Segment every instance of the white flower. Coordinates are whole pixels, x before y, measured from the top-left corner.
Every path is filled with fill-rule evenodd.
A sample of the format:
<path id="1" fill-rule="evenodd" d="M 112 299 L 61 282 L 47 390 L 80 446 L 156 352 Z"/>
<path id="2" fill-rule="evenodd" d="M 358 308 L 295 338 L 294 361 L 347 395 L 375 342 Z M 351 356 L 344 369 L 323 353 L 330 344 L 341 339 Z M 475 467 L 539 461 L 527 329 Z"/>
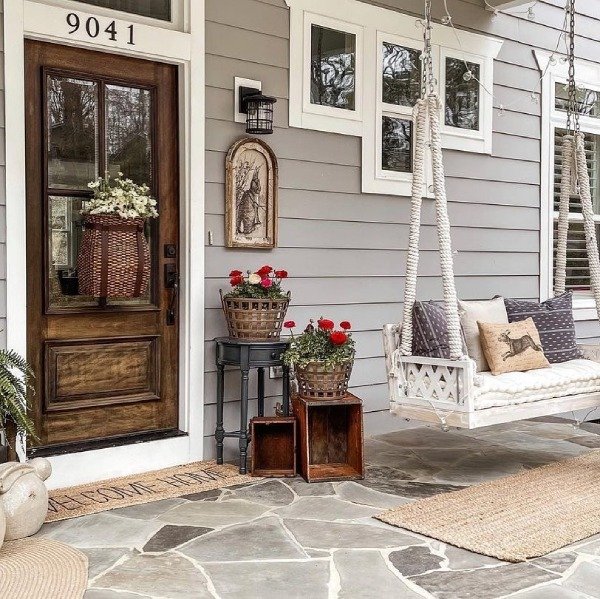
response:
<path id="1" fill-rule="evenodd" d="M 261 276 L 256 273 L 252 273 L 249 277 L 248 280 L 250 284 L 255 284 L 253 285 L 260 284 L 261 280 Z"/>

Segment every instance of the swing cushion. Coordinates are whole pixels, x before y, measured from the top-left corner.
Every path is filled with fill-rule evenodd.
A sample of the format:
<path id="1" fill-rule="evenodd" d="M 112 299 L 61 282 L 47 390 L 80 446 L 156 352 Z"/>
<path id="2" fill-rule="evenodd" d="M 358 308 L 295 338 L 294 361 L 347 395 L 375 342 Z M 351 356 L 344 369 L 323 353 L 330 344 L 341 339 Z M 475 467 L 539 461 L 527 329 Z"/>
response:
<path id="1" fill-rule="evenodd" d="M 412 321 L 413 327 L 413 339 L 412 354 L 418 356 L 423 356 L 437 358 L 450 358 L 450 354 L 448 328 L 447 320 L 443 304 L 435 301 L 416 301 L 413 307 Z M 466 354 L 466 346 L 461 331 L 461 336 L 463 343 L 463 350 Z"/>
<path id="2" fill-rule="evenodd" d="M 572 293 L 569 291 L 540 303 L 515 299 L 504 298 L 504 300 L 509 322 L 521 321 L 528 318 L 532 318 L 538 330 L 545 355 L 550 363 L 558 363 L 580 358 L 582 353 L 578 350 L 572 307 Z"/>
<path id="3" fill-rule="evenodd" d="M 474 387 L 475 410 L 504 406 L 515 405 L 588 393 L 600 392 L 600 363 L 585 359 L 577 359 L 560 363 L 553 364 L 549 367 L 521 372 L 508 372 L 496 376 L 489 372 L 478 373 L 479 384 Z"/>

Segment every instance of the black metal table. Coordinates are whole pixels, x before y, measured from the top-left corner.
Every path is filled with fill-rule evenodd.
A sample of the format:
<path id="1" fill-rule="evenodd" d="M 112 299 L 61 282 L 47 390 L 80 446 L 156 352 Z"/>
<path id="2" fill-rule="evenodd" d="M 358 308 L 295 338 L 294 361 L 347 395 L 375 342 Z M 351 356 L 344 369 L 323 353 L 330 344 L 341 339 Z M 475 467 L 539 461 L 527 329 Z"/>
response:
<path id="1" fill-rule="evenodd" d="M 247 449 L 250 441 L 248 430 L 249 371 L 255 367 L 258 372 L 258 416 L 264 416 L 265 382 L 265 369 L 274 366 L 281 366 L 283 370 L 283 385 L 282 394 L 284 415 L 289 415 L 289 367 L 283 364 L 282 355 L 287 348 L 289 342 L 281 340 L 256 341 L 230 338 L 216 338 L 217 391 L 217 419 L 215 433 L 217 449 L 217 464 L 223 464 L 223 442 L 225 438 L 231 437 L 239 439 L 240 460 L 240 473 L 244 475 L 247 471 Z M 241 388 L 240 431 L 225 432 L 223 425 L 224 391 L 224 380 L 225 366 L 234 366 L 239 368 L 241 373 Z"/>

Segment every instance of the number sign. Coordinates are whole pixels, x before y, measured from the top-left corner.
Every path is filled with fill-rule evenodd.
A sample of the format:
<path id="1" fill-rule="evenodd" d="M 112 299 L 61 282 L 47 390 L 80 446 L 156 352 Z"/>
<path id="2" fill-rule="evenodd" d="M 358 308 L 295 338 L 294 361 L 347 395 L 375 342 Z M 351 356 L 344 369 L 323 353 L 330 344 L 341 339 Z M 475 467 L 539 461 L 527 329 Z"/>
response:
<path id="1" fill-rule="evenodd" d="M 104 36 L 109 40 L 115 42 L 118 40 L 125 39 L 128 45 L 135 45 L 134 36 L 134 24 L 126 26 L 124 31 L 119 31 L 114 19 L 107 24 L 92 16 L 82 19 L 76 12 L 69 12 L 66 17 L 67 24 L 71 29 L 67 32 L 72 35 L 80 31 L 92 40 L 100 36 Z"/>

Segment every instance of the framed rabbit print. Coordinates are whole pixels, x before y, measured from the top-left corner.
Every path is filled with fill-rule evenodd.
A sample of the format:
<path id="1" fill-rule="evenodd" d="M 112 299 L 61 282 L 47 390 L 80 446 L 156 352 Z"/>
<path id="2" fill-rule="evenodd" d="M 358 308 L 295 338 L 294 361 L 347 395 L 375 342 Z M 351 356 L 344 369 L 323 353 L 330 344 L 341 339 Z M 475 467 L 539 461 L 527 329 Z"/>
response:
<path id="1" fill-rule="evenodd" d="M 225 212 L 226 246 L 240 248 L 260 248 L 271 249 L 277 246 L 278 174 L 277 159 L 271 148 L 261 140 L 250 138 L 244 138 L 233 144 L 226 157 L 226 201 Z"/>

